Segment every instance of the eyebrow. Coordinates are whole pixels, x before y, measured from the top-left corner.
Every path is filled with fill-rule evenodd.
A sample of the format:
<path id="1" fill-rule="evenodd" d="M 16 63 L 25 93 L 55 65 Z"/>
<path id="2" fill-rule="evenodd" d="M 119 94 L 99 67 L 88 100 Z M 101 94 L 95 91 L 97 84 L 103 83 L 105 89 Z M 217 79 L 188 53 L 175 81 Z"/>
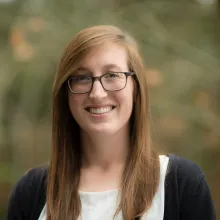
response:
<path id="1" fill-rule="evenodd" d="M 121 69 L 118 65 L 114 64 L 107 64 L 103 66 L 102 71 L 105 71 L 112 68 L 117 68 L 119 72 L 120 70 L 121 72 Z M 91 73 L 92 72 L 89 68 L 81 66 L 82 67 L 79 67 L 76 71 L 76 72 L 79 71 L 87 71 Z"/>
<path id="2" fill-rule="evenodd" d="M 108 64 L 104 66 L 103 69 L 105 70 L 113 68 L 115 68 L 119 69 L 120 72 L 121 70 L 121 69 L 118 65 L 114 64 Z"/>
<path id="3" fill-rule="evenodd" d="M 76 69 L 76 73 L 78 71 L 89 71 L 89 69 L 85 67 L 80 67 Z"/>

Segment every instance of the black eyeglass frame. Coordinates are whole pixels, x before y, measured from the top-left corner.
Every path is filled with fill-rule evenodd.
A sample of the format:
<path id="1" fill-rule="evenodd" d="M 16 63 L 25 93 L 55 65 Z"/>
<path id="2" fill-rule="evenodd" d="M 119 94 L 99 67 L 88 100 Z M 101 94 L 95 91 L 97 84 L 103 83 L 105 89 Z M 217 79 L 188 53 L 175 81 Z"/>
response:
<path id="1" fill-rule="evenodd" d="M 106 73 L 102 75 L 97 77 L 92 76 L 88 76 L 86 77 L 90 77 L 92 81 L 91 89 L 87 92 L 75 92 L 71 89 L 70 82 L 70 81 L 74 76 L 69 77 L 67 81 L 68 82 L 68 86 L 71 93 L 76 94 L 86 94 L 91 92 L 93 88 L 94 83 L 97 79 L 99 81 L 105 91 L 107 91 L 111 92 L 123 90 L 126 86 L 127 84 L 127 80 L 128 76 L 133 76 L 136 74 L 133 72 L 109 72 L 107 73 Z M 125 75 L 126 76 L 126 80 L 125 85 L 123 88 L 115 90 L 109 90 L 105 89 L 102 83 L 101 79 L 108 74 L 110 73 L 121 73 Z"/>

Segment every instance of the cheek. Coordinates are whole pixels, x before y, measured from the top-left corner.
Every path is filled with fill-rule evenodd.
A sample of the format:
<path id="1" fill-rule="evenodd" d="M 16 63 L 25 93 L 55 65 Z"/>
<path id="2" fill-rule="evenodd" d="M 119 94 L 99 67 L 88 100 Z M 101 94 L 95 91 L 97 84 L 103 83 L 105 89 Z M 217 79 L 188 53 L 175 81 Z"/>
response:
<path id="1" fill-rule="evenodd" d="M 68 97 L 68 101 L 70 109 L 73 115 L 74 113 L 75 112 L 76 112 L 79 107 L 82 106 L 83 100 L 83 99 L 82 95 L 73 94 L 69 94 Z"/>
<path id="2" fill-rule="evenodd" d="M 125 90 L 126 94 L 126 100 L 127 100 L 129 107 L 130 105 L 133 106 L 134 96 L 135 98 L 134 93 L 135 93 L 134 82 L 131 80 L 129 80 L 127 85 L 126 88 L 126 92 Z"/>
<path id="3" fill-rule="evenodd" d="M 121 103 L 123 108 L 123 111 L 127 111 L 125 112 L 130 113 L 131 109 L 132 111 L 133 105 L 133 99 L 134 101 L 133 96 L 134 96 L 133 92 L 133 88 L 132 87 L 123 91 L 123 95 L 122 93 L 121 95 L 118 100 L 119 100 L 119 103 Z"/>

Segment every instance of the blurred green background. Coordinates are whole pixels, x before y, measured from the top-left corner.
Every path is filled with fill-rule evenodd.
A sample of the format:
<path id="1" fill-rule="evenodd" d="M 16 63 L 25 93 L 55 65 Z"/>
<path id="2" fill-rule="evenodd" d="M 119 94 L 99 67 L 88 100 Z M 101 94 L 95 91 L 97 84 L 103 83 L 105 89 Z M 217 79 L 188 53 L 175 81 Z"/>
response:
<path id="1" fill-rule="evenodd" d="M 220 217 L 220 123 L 220 1 L 214 0 L 96 0 L 0 0 L 0 219 L 5 219 L 9 195 L 14 184 L 24 173 L 27 169 L 48 161 L 50 150 L 51 128 L 51 88 L 58 61 L 63 49 L 75 33 L 81 29 L 96 24 L 114 24 L 124 28 L 132 34 L 139 42 L 146 62 L 151 95 L 154 135 L 155 143 L 161 152 L 170 152 L 191 159 L 201 167 L 205 173 L 212 193 L 217 214 Z"/>

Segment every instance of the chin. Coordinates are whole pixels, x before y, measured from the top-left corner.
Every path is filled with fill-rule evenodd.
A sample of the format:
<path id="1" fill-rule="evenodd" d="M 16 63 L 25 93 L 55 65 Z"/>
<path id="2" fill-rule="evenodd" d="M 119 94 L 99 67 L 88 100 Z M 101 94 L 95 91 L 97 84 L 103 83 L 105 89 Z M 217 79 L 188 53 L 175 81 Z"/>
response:
<path id="1" fill-rule="evenodd" d="M 115 134 L 118 130 L 119 129 L 116 129 L 115 125 L 114 128 L 109 126 L 93 126 L 95 127 L 90 127 L 88 128 L 87 126 L 87 129 L 83 129 L 89 134 L 94 134 L 98 135 L 96 134 L 105 135 L 111 135 Z"/>

